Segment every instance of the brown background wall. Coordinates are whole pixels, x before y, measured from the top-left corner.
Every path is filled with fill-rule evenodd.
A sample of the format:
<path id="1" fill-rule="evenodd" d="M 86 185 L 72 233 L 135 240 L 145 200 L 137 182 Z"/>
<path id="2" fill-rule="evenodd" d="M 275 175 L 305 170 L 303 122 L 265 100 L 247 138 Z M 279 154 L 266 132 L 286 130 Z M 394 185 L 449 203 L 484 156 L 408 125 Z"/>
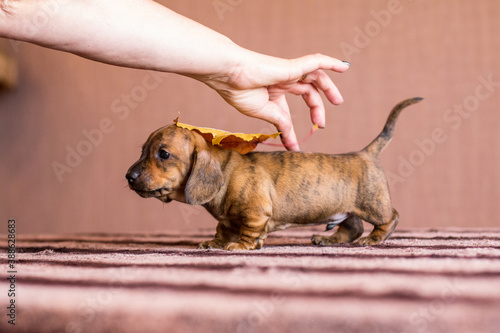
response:
<path id="1" fill-rule="evenodd" d="M 426 100 L 404 112 L 398 124 L 395 138 L 381 159 L 390 176 L 394 205 L 402 215 L 400 227 L 438 227 L 442 226 L 479 227 L 499 226 L 500 172 L 499 134 L 500 76 L 499 51 L 500 1 L 348 1 L 294 0 L 188 1 L 160 1 L 171 8 L 228 36 L 239 44 L 255 51 L 288 58 L 319 52 L 352 61 L 351 69 L 344 75 L 329 73 L 344 94 L 345 102 L 341 107 L 327 106 L 327 128 L 318 132 L 300 147 L 305 151 L 340 153 L 362 148 L 379 133 L 391 107 L 404 98 L 422 96 Z M 0 50 L 17 60 L 19 67 L 19 84 L 16 90 L 0 94 L 0 136 L 1 176 L 0 208 L 2 219 L 17 218 L 20 233 L 65 232 L 151 232 L 165 230 L 193 230 L 199 227 L 215 227 L 215 222 L 202 208 L 173 203 L 165 205 L 154 199 L 142 199 L 128 189 L 124 177 L 126 170 L 139 156 L 140 146 L 152 130 L 169 123 L 180 114 L 182 122 L 234 131 L 271 133 L 275 129 L 266 123 L 244 117 L 227 105 L 217 94 L 196 81 L 178 76 L 115 67 L 27 44 L 1 40 Z M 305 136 L 310 128 L 308 112 L 301 98 L 289 97 L 298 136 Z M 68 152 L 77 148 L 89 152 L 79 160 L 71 160 L 72 165 L 58 178 L 52 166 L 55 161 L 65 165 Z M 102 136 L 94 136 L 94 144 L 90 144 L 84 133 L 100 127 Z M 216 4 L 226 4 L 225 12 L 217 11 Z"/>

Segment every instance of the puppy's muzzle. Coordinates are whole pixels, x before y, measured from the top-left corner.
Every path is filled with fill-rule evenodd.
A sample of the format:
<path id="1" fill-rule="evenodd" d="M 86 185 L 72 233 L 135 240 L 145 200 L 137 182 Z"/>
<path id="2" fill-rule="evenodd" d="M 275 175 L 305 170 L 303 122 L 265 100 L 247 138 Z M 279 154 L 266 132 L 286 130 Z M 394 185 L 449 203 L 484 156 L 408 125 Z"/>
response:
<path id="1" fill-rule="evenodd" d="M 172 189 L 166 188 L 150 189 L 148 185 L 149 181 L 147 175 L 144 174 L 144 171 L 140 164 L 134 164 L 128 171 L 126 175 L 127 180 L 130 188 L 143 198 L 150 198 L 152 197 L 157 198 L 164 202 L 169 202 L 172 200 L 168 196 Z"/>
<path id="2" fill-rule="evenodd" d="M 135 183 L 141 174 L 140 170 L 137 169 L 132 167 L 127 173 L 126 176 L 126 178 L 130 187 L 133 189 Z"/>
<path id="3" fill-rule="evenodd" d="M 145 186 L 148 181 L 144 179 L 144 168 L 140 162 L 140 161 L 137 162 L 131 166 L 127 172 L 126 177 L 126 178 L 131 189 L 136 190 L 134 191 L 141 190 L 143 191 L 146 190 Z"/>

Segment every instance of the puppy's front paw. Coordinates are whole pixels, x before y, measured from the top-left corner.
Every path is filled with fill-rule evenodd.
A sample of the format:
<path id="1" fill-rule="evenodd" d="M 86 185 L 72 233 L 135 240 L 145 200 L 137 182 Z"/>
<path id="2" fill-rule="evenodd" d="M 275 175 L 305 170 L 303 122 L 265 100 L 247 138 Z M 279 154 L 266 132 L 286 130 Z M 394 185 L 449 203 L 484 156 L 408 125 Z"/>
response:
<path id="1" fill-rule="evenodd" d="M 221 240 L 217 239 L 213 239 L 213 240 L 201 242 L 198 246 L 198 249 L 221 249 L 225 246 L 224 245 Z"/>

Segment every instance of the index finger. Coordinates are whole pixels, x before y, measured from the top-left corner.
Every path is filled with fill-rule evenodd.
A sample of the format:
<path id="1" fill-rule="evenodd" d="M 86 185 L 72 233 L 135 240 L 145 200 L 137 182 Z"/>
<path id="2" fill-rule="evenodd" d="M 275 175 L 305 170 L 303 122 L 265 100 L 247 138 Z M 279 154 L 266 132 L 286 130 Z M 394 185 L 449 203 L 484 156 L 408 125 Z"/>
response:
<path id="1" fill-rule="evenodd" d="M 299 81 L 300 85 L 309 84 L 313 85 L 317 90 L 322 91 L 327 98 L 332 104 L 337 105 L 342 103 L 343 99 L 341 94 L 339 90 L 328 75 L 322 70 L 317 70 L 307 74 L 304 80 Z"/>

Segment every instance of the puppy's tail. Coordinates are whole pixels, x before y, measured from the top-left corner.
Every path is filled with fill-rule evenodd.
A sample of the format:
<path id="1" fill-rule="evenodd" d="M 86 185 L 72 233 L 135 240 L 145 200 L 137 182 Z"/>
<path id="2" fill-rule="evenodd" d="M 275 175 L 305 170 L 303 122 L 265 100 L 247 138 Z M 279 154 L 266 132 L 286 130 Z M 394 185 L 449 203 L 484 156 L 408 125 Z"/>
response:
<path id="1" fill-rule="evenodd" d="M 384 128 L 380 134 L 367 146 L 362 150 L 367 152 L 371 155 L 376 157 L 381 153 L 392 139 L 396 122 L 399 115 L 404 108 L 410 105 L 420 102 L 424 98 L 416 97 L 415 98 L 407 99 L 401 102 L 394 107 L 389 115 Z"/>

